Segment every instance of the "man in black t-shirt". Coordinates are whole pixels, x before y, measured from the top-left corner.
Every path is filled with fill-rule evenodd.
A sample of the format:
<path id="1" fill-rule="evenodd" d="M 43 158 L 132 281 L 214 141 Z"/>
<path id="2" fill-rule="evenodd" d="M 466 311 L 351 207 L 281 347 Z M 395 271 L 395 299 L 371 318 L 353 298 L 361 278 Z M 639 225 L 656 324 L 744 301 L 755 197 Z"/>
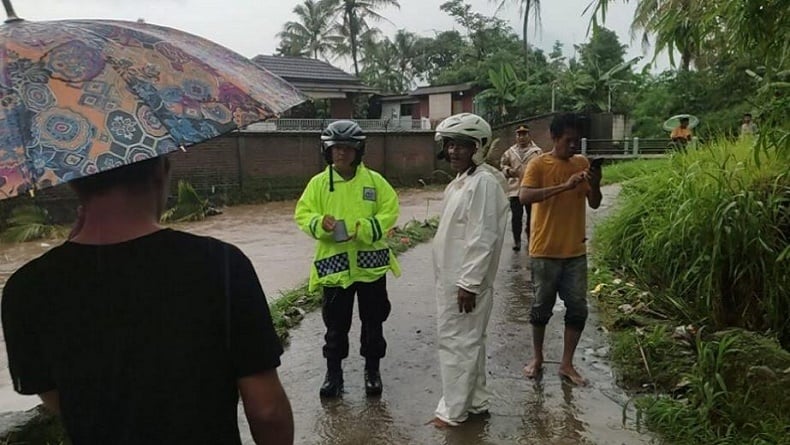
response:
<path id="1" fill-rule="evenodd" d="M 8 281 L 2 295 L 2 318 L 11 374 L 16 392 L 39 395 L 48 409 L 60 414 L 73 444 L 240 444 L 237 416 L 239 393 L 256 444 L 293 444 L 293 419 L 290 406 L 277 374 L 282 349 L 273 328 L 268 305 L 250 260 L 237 248 L 221 241 L 159 227 L 170 168 L 166 158 L 156 158 L 72 182 L 83 207 L 82 223 L 73 238 L 19 269 Z"/>

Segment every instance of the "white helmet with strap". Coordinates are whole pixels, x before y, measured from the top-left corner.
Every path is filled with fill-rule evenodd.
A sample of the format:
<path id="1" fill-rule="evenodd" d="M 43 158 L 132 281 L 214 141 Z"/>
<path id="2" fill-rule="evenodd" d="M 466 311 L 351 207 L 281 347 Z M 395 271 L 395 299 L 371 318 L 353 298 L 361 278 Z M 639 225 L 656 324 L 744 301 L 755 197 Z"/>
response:
<path id="1" fill-rule="evenodd" d="M 445 138 L 458 139 L 465 139 L 474 141 L 478 150 L 475 157 L 475 162 L 478 164 L 485 159 L 487 149 L 492 136 L 492 131 L 490 125 L 481 117 L 475 114 L 469 113 L 460 113 L 446 118 L 437 126 L 435 136 L 435 141 L 441 141 Z M 439 155 L 441 159 L 444 154 L 442 150 Z"/>

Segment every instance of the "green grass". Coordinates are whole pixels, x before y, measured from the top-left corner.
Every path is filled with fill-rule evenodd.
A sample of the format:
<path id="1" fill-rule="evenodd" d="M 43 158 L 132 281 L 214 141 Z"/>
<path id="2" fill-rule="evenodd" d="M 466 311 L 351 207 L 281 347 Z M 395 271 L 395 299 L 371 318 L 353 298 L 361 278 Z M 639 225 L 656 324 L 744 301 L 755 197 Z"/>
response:
<path id="1" fill-rule="evenodd" d="M 667 444 L 736 445 L 790 444 L 790 363 L 788 319 L 790 315 L 790 246 L 790 182 L 787 156 L 776 150 L 767 150 L 757 157 L 750 143 L 717 142 L 688 153 L 672 155 L 664 169 L 633 178 L 624 185 L 619 210 L 596 229 L 594 240 L 596 272 L 590 275 L 591 294 L 601 310 L 603 323 L 612 335 L 612 355 L 620 382 L 637 392 L 636 403 L 641 417 Z"/>
<path id="2" fill-rule="evenodd" d="M 603 167 L 602 185 L 606 185 L 625 182 L 632 179 L 641 177 L 670 168 L 670 163 L 668 159 L 662 158 L 660 159 L 643 159 L 623 161 L 616 162 L 611 164 L 607 163 Z"/>
<path id="3" fill-rule="evenodd" d="M 699 150 L 671 157 L 667 169 L 630 180 L 622 192 L 620 210 L 596 229 L 595 250 L 605 264 L 623 269 L 640 284 L 662 287 L 662 298 L 656 300 L 657 308 L 682 322 L 709 325 L 715 329 L 738 327 L 759 331 L 770 330 L 781 338 L 784 345 L 790 345 L 790 249 L 790 178 L 787 159 L 772 155 L 756 163 L 750 144 L 715 143 Z"/>
<path id="4" fill-rule="evenodd" d="M 707 445 L 764 444 L 788 444 L 790 437 L 786 428 L 790 423 L 790 400 L 787 396 L 790 385 L 790 353 L 782 348 L 775 339 L 756 333 L 736 328 L 716 332 L 700 326 L 682 325 L 654 309 L 660 296 L 655 289 L 646 289 L 613 273 L 608 269 L 599 269 L 591 275 L 591 293 L 601 312 L 604 325 L 611 334 L 613 360 L 620 384 L 636 393 L 634 400 L 640 416 L 652 430 L 658 432 L 667 444 Z"/>
<path id="5" fill-rule="evenodd" d="M 299 324 L 306 313 L 321 306 L 321 290 L 310 292 L 306 283 L 296 288 L 285 292 L 269 306 L 275 328 L 280 339 L 285 342 L 289 335 L 288 331 Z M 387 241 L 390 247 L 396 255 L 404 252 L 418 244 L 432 239 L 438 226 L 438 218 L 434 218 L 424 221 L 412 220 L 401 227 L 397 227 L 390 231 L 387 237 Z"/>

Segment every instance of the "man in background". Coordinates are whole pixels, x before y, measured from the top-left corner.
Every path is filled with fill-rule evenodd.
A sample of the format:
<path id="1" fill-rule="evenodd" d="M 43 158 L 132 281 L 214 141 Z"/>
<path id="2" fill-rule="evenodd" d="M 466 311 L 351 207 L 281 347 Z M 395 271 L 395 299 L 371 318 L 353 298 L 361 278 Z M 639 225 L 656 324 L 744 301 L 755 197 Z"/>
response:
<path id="1" fill-rule="evenodd" d="M 542 150 L 531 139 L 528 126 L 520 125 L 516 130 L 516 143 L 503 153 L 500 162 L 500 168 L 508 182 L 508 196 L 511 213 L 511 225 L 514 244 L 512 250 L 520 252 L 523 215 L 526 214 L 526 223 L 524 232 L 529 239 L 531 205 L 521 203 L 519 199 L 519 192 L 522 177 L 527 164 L 532 158 L 542 154 Z"/>
<path id="2" fill-rule="evenodd" d="M 752 120 L 752 115 L 749 113 L 745 113 L 743 117 L 741 126 L 740 127 L 740 135 L 742 138 L 752 136 L 758 134 L 758 128 L 756 124 Z"/>

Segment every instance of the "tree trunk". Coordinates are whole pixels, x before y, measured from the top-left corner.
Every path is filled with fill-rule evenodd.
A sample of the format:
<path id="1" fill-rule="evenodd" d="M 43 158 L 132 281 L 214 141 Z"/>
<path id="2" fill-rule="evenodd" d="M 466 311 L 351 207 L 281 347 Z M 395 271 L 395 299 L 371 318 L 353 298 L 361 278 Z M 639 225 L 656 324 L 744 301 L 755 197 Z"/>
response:
<path id="1" fill-rule="evenodd" d="M 525 10 L 523 25 L 523 35 L 524 53 L 525 71 L 525 75 L 527 81 L 529 77 L 529 63 L 528 56 L 529 58 L 528 39 L 528 13 L 530 12 Z"/>
<path id="2" fill-rule="evenodd" d="M 351 46 L 352 57 L 354 65 L 355 74 L 358 78 L 359 74 L 357 49 L 357 34 L 356 23 L 353 11 L 348 10 L 347 13 L 349 24 L 349 34 Z"/>
<path id="3" fill-rule="evenodd" d="M 688 72 L 690 68 L 691 58 L 691 52 L 687 50 L 683 50 L 681 56 L 681 70 L 684 71 Z"/>

